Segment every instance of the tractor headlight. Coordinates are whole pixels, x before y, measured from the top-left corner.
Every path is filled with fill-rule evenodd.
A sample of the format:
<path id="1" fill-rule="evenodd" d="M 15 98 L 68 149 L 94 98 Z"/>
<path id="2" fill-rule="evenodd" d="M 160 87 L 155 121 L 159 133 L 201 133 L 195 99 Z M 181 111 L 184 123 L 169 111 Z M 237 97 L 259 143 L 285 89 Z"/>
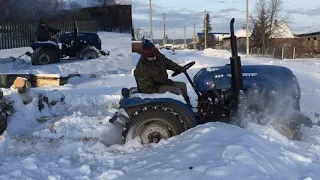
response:
<path id="1" fill-rule="evenodd" d="M 206 80 L 205 83 L 206 86 L 211 88 L 215 88 L 215 84 L 214 81 L 208 80 Z"/>

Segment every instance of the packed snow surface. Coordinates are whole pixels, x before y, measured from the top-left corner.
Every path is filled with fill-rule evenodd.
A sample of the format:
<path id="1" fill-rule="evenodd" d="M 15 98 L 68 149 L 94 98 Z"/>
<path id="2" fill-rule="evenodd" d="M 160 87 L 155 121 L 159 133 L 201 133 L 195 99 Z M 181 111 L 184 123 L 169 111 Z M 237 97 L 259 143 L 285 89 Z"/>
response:
<path id="1" fill-rule="evenodd" d="M 135 81 L 132 74 L 116 74 L 112 75 L 101 75 L 93 79 L 88 76 L 77 77 L 70 80 L 68 84 L 60 87 L 45 87 L 32 89 L 30 93 L 23 96 L 33 97 L 33 101 L 26 105 L 22 102 L 22 95 L 11 89 L 3 89 L 6 99 L 15 101 L 14 105 L 17 112 L 9 118 L 9 125 L 7 131 L 0 137 L 0 179 L 48 179 L 52 180 L 77 179 L 121 179 L 125 180 L 148 179 L 161 179 L 165 180 L 176 179 L 190 180 L 197 179 L 282 179 L 315 180 L 320 178 L 320 126 L 302 127 L 303 137 L 302 141 L 292 141 L 283 136 L 270 126 L 258 125 L 253 119 L 249 119 L 247 127 L 243 128 L 222 123 L 208 123 L 198 126 L 170 139 L 145 147 L 135 140 L 123 145 L 118 144 L 120 136 L 118 131 L 108 121 L 116 110 L 122 87 L 135 87 Z M 243 64 L 268 64 L 284 66 L 290 68 L 296 74 L 302 89 L 301 109 L 304 113 L 319 112 L 320 102 L 320 59 L 306 60 L 277 60 L 273 59 L 241 56 Z M 190 50 L 176 51 L 176 56 L 162 50 L 167 57 L 183 65 L 193 60 L 197 63 L 188 71 L 192 77 L 201 68 L 211 66 L 219 66 L 229 63 L 230 52 L 218 50 L 208 49 L 200 52 Z M 48 97 L 48 103 L 44 105 L 41 112 L 38 107 L 38 100 L 41 94 Z M 188 90 L 194 105 L 196 96 L 188 83 Z M 133 68 L 139 59 L 139 54 L 133 54 L 132 62 Z M 187 82 L 183 74 L 171 79 Z M 314 121 L 319 120 L 313 116 Z"/>
<path id="2" fill-rule="evenodd" d="M 102 50 L 110 51 L 110 56 L 103 56 L 97 59 L 87 60 L 80 60 L 76 59 L 70 60 L 63 60 L 59 63 L 52 64 L 46 65 L 31 65 L 31 58 L 26 56 L 22 56 L 21 58 L 16 58 L 28 51 L 33 52 L 31 48 L 32 47 L 10 49 L 4 50 L 0 50 L 0 73 L 25 74 L 74 74 L 78 73 L 82 74 L 97 73 L 101 73 L 116 74 L 121 73 L 130 72 L 131 66 L 131 34 L 124 33 L 106 32 L 97 32 L 102 41 Z"/>

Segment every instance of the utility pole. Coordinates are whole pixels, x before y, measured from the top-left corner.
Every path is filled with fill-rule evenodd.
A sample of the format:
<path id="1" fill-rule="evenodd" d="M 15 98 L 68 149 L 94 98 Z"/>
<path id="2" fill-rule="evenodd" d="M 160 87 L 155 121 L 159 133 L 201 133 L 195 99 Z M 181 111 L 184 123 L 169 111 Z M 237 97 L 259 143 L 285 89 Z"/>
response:
<path id="1" fill-rule="evenodd" d="M 193 24 L 194 30 L 194 42 L 193 49 L 196 49 L 196 24 Z"/>
<path id="2" fill-rule="evenodd" d="M 207 11 L 205 11 L 205 50 L 207 47 Z"/>
<path id="3" fill-rule="evenodd" d="M 184 49 L 186 49 L 186 43 L 187 45 L 186 40 L 186 27 L 184 27 Z"/>
<path id="4" fill-rule="evenodd" d="M 173 46 L 175 42 L 175 31 L 173 29 Z"/>
<path id="5" fill-rule="evenodd" d="M 166 15 L 164 12 L 163 16 L 164 22 L 164 34 L 163 38 L 164 36 L 163 42 L 163 46 L 165 46 L 166 42 L 166 31 L 165 33 L 166 29 L 166 21 L 165 23 L 166 19 Z"/>
<path id="6" fill-rule="evenodd" d="M 249 53 L 249 5 L 248 0 L 246 0 L 246 54 L 248 57 Z"/>
<path id="7" fill-rule="evenodd" d="M 152 43 L 153 41 L 153 34 L 152 19 L 152 5 L 151 0 L 149 0 L 149 9 L 150 13 L 149 11 L 150 17 L 150 37 Z"/>

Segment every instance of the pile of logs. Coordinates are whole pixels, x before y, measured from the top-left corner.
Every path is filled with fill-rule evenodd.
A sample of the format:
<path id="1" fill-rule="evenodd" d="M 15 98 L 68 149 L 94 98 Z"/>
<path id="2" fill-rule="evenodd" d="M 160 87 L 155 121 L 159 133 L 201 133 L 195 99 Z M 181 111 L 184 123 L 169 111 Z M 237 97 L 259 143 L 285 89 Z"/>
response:
<path id="1" fill-rule="evenodd" d="M 0 89 L 0 134 L 1 136 L 6 129 L 8 125 L 8 118 L 13 112 L 14 114 L 14 109 L 13 105 L 14 101 L 8 102 L 8 100 L 4 97 L 2 89 Z M 25 93 L 29 91 L 31 87 L 31 83 L 25 78 L 19 77 L 17 77 L 12 86 L 15 89 L 17 89 L 19 93 Z"/>
<path id="2" fill-rule="evenodd" d="M 13 88 L 17 89 L 19 93 L 25 93 L 30 90 L 31 86 L 31 84 L 29 80 L 25 78 L 19 77 L 17 77 L 15 81 L 13 83 Z"/>

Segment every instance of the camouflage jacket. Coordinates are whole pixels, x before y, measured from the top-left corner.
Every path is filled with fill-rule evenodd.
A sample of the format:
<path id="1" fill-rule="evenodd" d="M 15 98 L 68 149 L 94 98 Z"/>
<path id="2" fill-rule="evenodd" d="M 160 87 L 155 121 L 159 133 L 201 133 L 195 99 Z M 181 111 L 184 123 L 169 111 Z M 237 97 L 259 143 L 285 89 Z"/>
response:
<path id="1" fill-rule="evenodd" d="M 135 69 L 134 74 L 138 88 L 141 93 L 156 93 L 161 85 L 166 85 L 171 82 L 172 82 L 168 77 L 167 70 L 170 70 L 175 71 L 181 68 L 182 67 L 164 56 L 163 54 L 159 53 L 158 53 L 155 61 L 150 61 L 141 56 L 137 64 Z"/>

